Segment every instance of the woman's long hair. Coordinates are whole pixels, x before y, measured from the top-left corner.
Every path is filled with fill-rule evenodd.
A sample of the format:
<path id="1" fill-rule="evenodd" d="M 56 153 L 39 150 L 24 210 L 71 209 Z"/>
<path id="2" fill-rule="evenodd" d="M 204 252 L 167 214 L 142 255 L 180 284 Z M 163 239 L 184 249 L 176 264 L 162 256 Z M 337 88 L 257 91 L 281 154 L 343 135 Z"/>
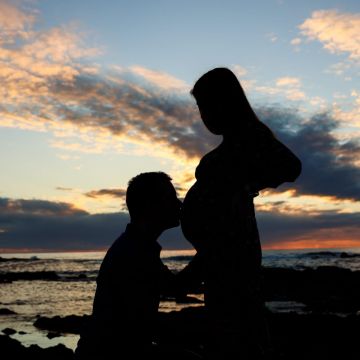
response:
<path id="1" fill-rule="evenodd" d="M 196 82 L 191 93 L 201 107 L 213 107 L 216 103 L 221 109 L 221 115 L 223 118 L 218 121 L 223 121 L 225 126 L 232 130 L 239 130 L 253 128 L 261 128 L 272 133 L 268 127 L 260 121 L 251 106 L 239 81 L 233 72 L 227 68 L 219 67 L 209 71 L 200 77 Z"/>

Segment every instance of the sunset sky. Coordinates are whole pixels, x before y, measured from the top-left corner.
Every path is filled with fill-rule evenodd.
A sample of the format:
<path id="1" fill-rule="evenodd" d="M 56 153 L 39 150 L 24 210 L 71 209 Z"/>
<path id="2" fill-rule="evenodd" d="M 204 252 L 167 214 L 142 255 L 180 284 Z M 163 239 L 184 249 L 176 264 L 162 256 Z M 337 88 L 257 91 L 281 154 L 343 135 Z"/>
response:
<path id="1" fill-rule="evenodd" d="M 0 250 L 77 250 L 107 248 L 123 229 L 129 219 L 123 202 L 128 179 L 141 172 L 162 170 L 171 175 L 181 198 L 194 181 L 194 172 L 200 158 L 222 140 L 208 132 L 202 123 L 194 100 L 189 93 L 193 84 L 203 73 L 217 66 L 229 67 L 235 72 L 257 114 L 302 161 L 304 170 L 295 183 L 286 183 L 275 189 L 264 191 L 254 200 L 263 248 L 360 247 L 360 0 L 325 1 L 299 0 L 218 0 L 177 1 L 167 0 L 108 0 L 28 0 L 0 1 Z M 163 248 L 192 248 L 177 229 L 163 234 Z"/>

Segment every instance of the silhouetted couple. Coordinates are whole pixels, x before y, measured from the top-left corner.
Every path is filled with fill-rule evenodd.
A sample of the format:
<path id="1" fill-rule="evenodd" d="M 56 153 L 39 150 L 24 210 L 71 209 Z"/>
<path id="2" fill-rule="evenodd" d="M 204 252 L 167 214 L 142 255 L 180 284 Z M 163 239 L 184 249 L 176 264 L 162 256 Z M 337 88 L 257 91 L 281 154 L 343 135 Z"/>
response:
<path id="1" fill-rule="evenodd" d="M 259 120 L 252 109 L 236 76 L 227 68 L 216 68 L 203 75 L 196 83 L 191 93 L 196 100 L 203 122 L 210 132 L 223 137 L 222 143 L 202 158 L 195 172 L 196 182 L 187 193 L 182 206 L 168 176 L 163 173 L 143 173 L 130 180 L 127 192 L 127 203 L 131 220 L 125 231 L 110 248 L 100 268 L 91 321 L 82 335 L 78 345 L 77 353 L 80 359 L 91 357 L 129 359 L 151 354 L 163 358 L 174 358 L 169 354 L 161 357 L 165 352 L 153 345 L 160 294 L 164 291 L 186 291 L 186 285 L 204 281 L 207 330 L 204 357 L 208 359 L 265 359 L 269 350 L 269 341 L 264 313 L 264 301 L 262 296 L 261 259 L 261 248 L 255 216 L 253 199 L 261 189 L 275 188 L 284 182 L 296 180 L 301 171 L 301 164 L 297 157 L 273 135 L 270 129 Z M 185 269 L 175 276 L 161 261 L 157 239 L 163 231 L 179 224 L 179 218 L 185 236 L 198 252 Z M 184 351 L 175 353 L 185 359 L 197 358 L 195 354 Z"/>

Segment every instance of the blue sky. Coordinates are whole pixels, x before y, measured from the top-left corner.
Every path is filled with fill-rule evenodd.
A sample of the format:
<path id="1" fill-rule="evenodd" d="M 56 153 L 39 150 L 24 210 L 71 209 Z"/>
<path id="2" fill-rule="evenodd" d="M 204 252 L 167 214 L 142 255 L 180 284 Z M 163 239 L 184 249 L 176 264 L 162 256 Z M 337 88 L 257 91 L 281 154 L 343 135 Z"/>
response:
<path id="1" fill-rule="evenodd" d="M 0 248 L 89 248 L 106 247 L 127 221 L 122 192 L 131 177 L 142 171 L 161 170 L 170 173 L 182 197 L 194 180 L 194 170 L 200 158 L 221 140 L 210 135 L 203 126 L 189 90 L 198 77 L 213 67 L 226 65 L 236 73 L 257 113 L 287 145 L 303 157 L 304 172 L 295 184 L 286 184 L 275 191 L 264 191 L 256 201 L 264 247 L 311 247 L 356 246 L 359 235 L 360 158 L 359 153 L 360 125 L 360 3 L 356 1 L 132 1 L 92 1 L 0 0 L 0 76 L 2 83 L 0 107 L 0 168 Z M 57 230 L 57 240 L 52 243 L 34 224 L 34 218 L 40 221 L 61 219 L 66 223 L 77 224 L 86 227 L 70 242 L 66 227 Z M 171 247 L 189 247 L 176 230 L 169 235 Z M 92 242 L 87 242 L 85 235 L 90 223 L 99 225 Z M 101 239 L 100 216 L 111 230 L 106 239 Z M 271 224 L 284 224 L 281 236 Z"/>

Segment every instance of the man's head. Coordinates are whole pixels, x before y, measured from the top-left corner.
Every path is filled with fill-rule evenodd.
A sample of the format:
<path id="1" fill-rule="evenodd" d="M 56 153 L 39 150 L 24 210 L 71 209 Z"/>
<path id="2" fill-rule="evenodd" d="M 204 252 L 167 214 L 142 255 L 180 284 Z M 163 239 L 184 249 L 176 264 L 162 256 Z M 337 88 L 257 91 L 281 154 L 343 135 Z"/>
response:
<path id="1" fill-rule="evenodd" d="M 181 206 L 181 201 L 177 198 L 176 191 L 171 182 L 170 176 L 162 172 L 146 172 L 136 176 L 129 181 L 126 196 L 126 202 L 132 223 L 150 223 L 154 226 L 162 230 L 178 226 Z"/>

